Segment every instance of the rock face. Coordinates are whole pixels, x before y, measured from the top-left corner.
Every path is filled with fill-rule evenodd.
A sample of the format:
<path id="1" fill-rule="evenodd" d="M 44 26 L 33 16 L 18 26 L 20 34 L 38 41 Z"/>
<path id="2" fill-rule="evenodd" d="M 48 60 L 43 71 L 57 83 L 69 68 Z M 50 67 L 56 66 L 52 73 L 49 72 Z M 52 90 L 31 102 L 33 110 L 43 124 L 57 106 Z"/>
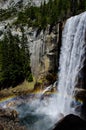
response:
<path id="1" fill-rule="evenodd" d="M 5 9 L 7 9 L 13 7 L 17 7 L 21 5 L 23 6 L 32 5 L 40 6 L 41 2 L 44 2 L 44 0 L 0 0 L 0 8 Z M 48 0 L 45 1 L 47 2 Z"/>
<path id="2" fill-rule="evenodd" d="M 41 86 L 48 86 L 54 82 L 56 81 L 57 77 L 58 64 L 59 58 L 59 54 L 61 42 L 62 26 L 64 24 L 58 23 L 56 25 L 52 27 L 49 24 L 46 28 L 45 31 L 41 30 L 39 29 L 41 28 L 36 28 L 32 27 L 24 26 L 24 32 L 27 37 L 28 41 L 27 40 L 30 50 L 31 68 L 34 78 L 35 76 L 36 81 L 40 83 L 45 83 Z M 5 33 L 10 29 L 11 32 L 13 36 L 19 36 L 21 40 L 22 35 L 21 26 L 22 25 L 17 26 L 13 25 L 13 21 L 14 22 L 16 18 L 12 19 L 14 20 L 9 20 L 0 23 L 0 30 L 1 34 L 0 35 L 0 39 L 3 39 L 4 31 Z"/>
<path id="3" fill-rule="evenodd" d="M 33 30 L 29 33 L 33 34 L 34 32 L 34 35 L 29 37 L 30 50 L 31 58 L 31 64 L 32 72 L 35 77 L 38 83 L 39 82 L 45 83 L 43 85 L 43 86 L 47 86 L 51 84 L 56 81 L 57 77 L 58 64 L 59 58 L 59 53 L 61 42 L 62 26 L 64 24 L 59 23 L 54 26 L 52 27 L 51 28 L 49 24 L 44 32 L 43 30 L 41 31 L 38 30 L 34 31 Z"/>
<path id="4" fill-rule="evenodd" d="M 70 114 L 71 115 L 68 115 L 58 122 L 56 126 L 53 130 L 86 130 L 86 121 L 82 120 L 80 117 Z"/>
<path id="5" fill-rule="evenodd" d="M 18 115 L 18 114 L 15 110 L 5 109 L 0 108 L 0 130 L 26 130 L 28 129 L 24 126 L 21 126 L 19 122 Z"/>

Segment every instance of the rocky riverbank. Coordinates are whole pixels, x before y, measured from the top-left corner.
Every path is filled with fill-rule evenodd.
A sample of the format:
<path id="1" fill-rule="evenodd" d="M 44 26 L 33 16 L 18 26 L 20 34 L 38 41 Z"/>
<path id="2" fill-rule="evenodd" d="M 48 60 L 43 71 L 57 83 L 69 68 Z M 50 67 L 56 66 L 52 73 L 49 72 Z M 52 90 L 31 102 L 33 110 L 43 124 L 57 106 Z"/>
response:
<path id="1" fill-rule="evenodd" d="M 17 111 L 9 109 L 4 109 L 0 108 L 0 130 L 26 130 L 28 129 L 24 126 L 20 126 L 22 125 L 20 124 Z"/>
<path id="2" fill-rule="evenodd" d="M 0 90 L 0 100 L 2 100 L 6 98 L 18 96 L 25 95 L 33 92 L 34 86 L 34 81 L 29 83 L 26 81 L 23 82 L 23 83 L 15 87 L 12 87 Z"/>

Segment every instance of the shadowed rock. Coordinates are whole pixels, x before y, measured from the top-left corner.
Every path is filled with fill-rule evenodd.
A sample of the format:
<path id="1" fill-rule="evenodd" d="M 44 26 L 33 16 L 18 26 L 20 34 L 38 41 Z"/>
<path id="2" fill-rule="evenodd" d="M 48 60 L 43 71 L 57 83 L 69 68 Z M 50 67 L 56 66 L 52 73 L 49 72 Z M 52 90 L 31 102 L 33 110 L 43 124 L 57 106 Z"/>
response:
<path id="1" fill-rule="evenodd" d="M 0 124 L 0 130 L 4 130 L 3 126 Z"/>
<path id="2" fill-rule="evenodd" d="M 69 115 L 68 115 L 58 122 L 53 130 L 86 130 L 86 121 L 75 115 L 71 114 Z"/>

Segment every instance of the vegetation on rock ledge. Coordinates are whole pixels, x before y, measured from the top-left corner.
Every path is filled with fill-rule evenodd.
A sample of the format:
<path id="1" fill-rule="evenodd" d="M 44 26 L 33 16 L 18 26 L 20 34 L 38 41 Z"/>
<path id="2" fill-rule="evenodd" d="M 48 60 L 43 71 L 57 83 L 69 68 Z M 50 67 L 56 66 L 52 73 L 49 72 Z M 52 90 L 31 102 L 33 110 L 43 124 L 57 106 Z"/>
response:
<path id="1" fill-rule="evenodd" d="M 14 8 L 10 8 L 6 10 L 2 10 L 1 8 L 0 13 L 0 19 L 1 21 L 16 16 L 18 17 L 16 22 L 13 24 L 21 24 L 23 25 L 28 24 L 28 26 L 34 26 L 42 28 L 40 29 L 45 29 L 47 24 L 53 25 L 54 24 L 63 19 L 65 19 L 71 16 L 71 15 L 75 15 L 82 12 L 86 9 L 86 1 L 84 0 L 49 0 L 49 3 L 48 1 L 47 5 L 45 1 L 43 5 L 42 3 L 40 7 L 33 6 L 29 6 L 23 9 L 22 8 L 18 10 L 19 9 Z"/>

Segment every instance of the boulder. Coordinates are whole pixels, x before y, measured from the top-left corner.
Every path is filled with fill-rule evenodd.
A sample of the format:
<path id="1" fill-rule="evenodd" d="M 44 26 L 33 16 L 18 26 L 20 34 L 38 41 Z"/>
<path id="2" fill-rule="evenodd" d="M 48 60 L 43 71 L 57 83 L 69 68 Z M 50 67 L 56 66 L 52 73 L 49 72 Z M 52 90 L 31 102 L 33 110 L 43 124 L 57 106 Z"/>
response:
<path id="1" fill-rule="evenodd" d="M 23 125 L 21 125 L 19 120 L 17 111 L 16 110 L 12 110 L 7 108 L 3 109 L 5 108 L 0 108 L 0 130 L 27 130 L 27 128 Z"/>
<path id="2" fill-rule="evenodd" d="M 86 101 L 86 90 L 84 89 L 76 88 L 74 92 L 75 94 L 75 98 L 78 99 L 82 100 L 83 102 Z"/>
<path id="3" fill-rule="evenodd" d="M 68 115 L 61 120 L 56 124 L 54 129 L 52 130 L 86 130 L 86 121 L 75 115 L 71 114 L 69 115 Z"/>
<path id="4" fill-rule="evenodd" d="M 14 120 L 17 118 L 18 118 L 18 114 L 16 110 L 6 109 L 1 109 L 0 107 L 0 117 L 4 117 L 5 118 L 6 117 L 11 119 Z"/>
<path id="5" fill-rule="evenodd" d="M 3 126 L 0 124 L 0 130 L 4 130 Z"/>

